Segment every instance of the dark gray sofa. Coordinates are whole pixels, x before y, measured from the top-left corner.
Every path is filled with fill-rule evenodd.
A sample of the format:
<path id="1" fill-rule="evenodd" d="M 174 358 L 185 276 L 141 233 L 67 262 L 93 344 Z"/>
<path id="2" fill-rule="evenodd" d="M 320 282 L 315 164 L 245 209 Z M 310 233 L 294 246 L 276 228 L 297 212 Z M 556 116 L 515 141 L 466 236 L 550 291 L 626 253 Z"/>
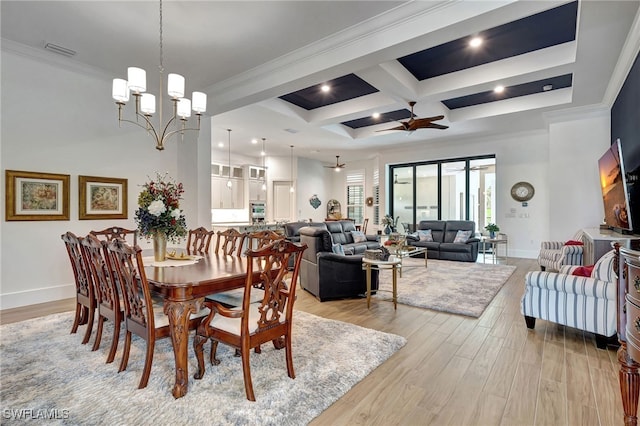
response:
<path id="1" fill-rule="evenodd" d="M 300 269 L 300 281 L 301 287 L 312 294 L 321 301 L 362 296 L 366 293 L 366 275 L 362 267 L 362 259 L 364 252 L 367 248 L 380 248 L 377 235 L 367 236 L 367 241 L 362 243 L 354 243 L 350 232 L 355 230 L 355 225 L 350 221 L 330 221 L 310 226 L 300 227 L 298 231 L 300 242 L 307 244 L 307 249 L 303 254 Z M 372 290 L 378 290 L 378 271 L 372 270 Z M 345 250 L 345 255 L 333 253 L 332 244 L 341 244 Z"/>
<path id="2" fill-rule="evenodd" d="M 432 232 L 433 242 L 423 242 L 407 239 L 407 244 L 419 247 L 427 247 L 428 259 L 452 260 L 456 261 L 475 262 L 478 254 L 480 238 L 474 237 L 475 229 L 475 222 L 471 221 L 461 221 L 451 220 L 447 221 L 431 220 L 420 221 L 417 230 L 426 230 L 431 229 Z M 472 237 L 467 240 L 466 243 L 453 243 L 458 230 L 468 231 L 472 231 Z"/>

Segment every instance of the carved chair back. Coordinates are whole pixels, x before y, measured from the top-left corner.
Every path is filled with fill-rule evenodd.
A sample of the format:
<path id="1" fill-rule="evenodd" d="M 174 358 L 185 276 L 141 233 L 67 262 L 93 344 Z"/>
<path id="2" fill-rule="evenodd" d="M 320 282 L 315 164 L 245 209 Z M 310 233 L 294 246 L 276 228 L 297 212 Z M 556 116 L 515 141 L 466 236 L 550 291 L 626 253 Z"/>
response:
<path id="1" fill-rule="evenodd" d="M 115 356 L 120 332 L 120 327 L 123 317 L 121 302 L 120 292 L 113 276 L 113 268 L 107 250 L 107 241 L 100 241 L 95 235 L 89 234 L 82 240 L 82 245 L 85 251 L 90 274 L 95 290 L 98 314 L 98 327 L 93 348 L 94 351 L 98 349 L 100 345 L 104 321 L 109 320 L 114 324 L 114 328 L 111 349 L 107 357 L 107 363 L 112 362 Z"/>
<path id="2" fill-rule="evenodd" d="M 74 321 L 72 328 L 71 333 L 76 333 L 79 325 L 87 324 L 87 328 L 83 339 L 82 344 L 86 344 L 90 337 L 92 330 L 96 304 L 96 298 L 94 289 L 81 243 L 83 238 L 77 236 L 71 232 L 67 232 L 61 236 L 65 245 L 73 271 L 76 290 L 76 308 Z"/>
<path id="3" fill-rule="evenodd" d="M 247 235 L 246 233 L 241 233 L 234 228 L 230 228 L 224 231 L 218 231 L 215 252 L 218 254 L 241 256 L 243 245 Z"/>
<path id="4" fill-rule="evenodd" d="M 189 254 L 200 253 L 209 253 L 209 249 L 212 237 L 215 233 L 203 227 L 200 227 L 195 229 L 189 230 L 187 244 L 187 250 Z"/>

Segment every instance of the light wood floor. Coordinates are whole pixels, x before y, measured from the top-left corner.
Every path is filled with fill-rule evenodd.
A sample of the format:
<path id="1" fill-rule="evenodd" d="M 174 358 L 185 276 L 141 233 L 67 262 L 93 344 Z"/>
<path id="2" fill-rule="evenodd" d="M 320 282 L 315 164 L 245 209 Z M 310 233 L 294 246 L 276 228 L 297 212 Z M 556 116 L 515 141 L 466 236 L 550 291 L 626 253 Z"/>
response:
<path id="1" fill-rule="evenodd" d="M 618 381 L 616 349 L 597 350 L 593 335 L 540 320 L 532 332 L 526 328 L 518 307 L 526 271 L 538 269 L 535 260 L 510 258 L 508 263 L 516 265 L 517 269 L 480 318 L 476 319 L 399 305 L 396 312 L 390 302 L 374 301 L 369 311 L 363 299 L 335 301 L 321 303 L 304 291 L 298 291 L 297 309 L 318 315 L 404 336 L 407 344 L 313 421 L 313 425 L 623 425 L 623 414 Z M 73 300 L 58 302 L 0 312 L 0 322 L 4 324 L 51 313 L 73 310 Z"/>

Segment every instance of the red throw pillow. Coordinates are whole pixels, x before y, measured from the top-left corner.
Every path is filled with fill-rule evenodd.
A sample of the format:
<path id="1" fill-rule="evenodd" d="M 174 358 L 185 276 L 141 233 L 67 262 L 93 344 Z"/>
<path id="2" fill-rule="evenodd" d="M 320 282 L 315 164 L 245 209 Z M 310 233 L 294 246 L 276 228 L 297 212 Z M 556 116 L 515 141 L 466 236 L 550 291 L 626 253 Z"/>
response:
<path id="1" fill-rule="evenodd" d="M 583 242 L 574 240 L 570 240 L 566 242 L 565 245 L 578 245 L 582 246 L 583 244 Z"/>
<path id="2" fill-rule="evenodd" d="M 591 277 L 591 275 L 595 265 L 589 265 L 587 266 L 580 266 L 575 269 L 572 273 L 572 275 L 578 276 Z"/>

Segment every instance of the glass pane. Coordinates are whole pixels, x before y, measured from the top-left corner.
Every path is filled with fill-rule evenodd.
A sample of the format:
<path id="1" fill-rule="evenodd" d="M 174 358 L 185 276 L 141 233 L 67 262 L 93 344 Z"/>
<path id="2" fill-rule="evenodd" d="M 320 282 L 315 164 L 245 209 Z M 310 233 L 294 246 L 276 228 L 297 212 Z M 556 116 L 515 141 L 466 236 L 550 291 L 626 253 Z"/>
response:
<path id="1" fill-rule="evenodd" d="M 465 161 L 458 161 L 456 162 L 442 162 L 442 169 L 441 196 L 441 220 L 466 220 L 465 213 L 466 200 L 465 183 Z"/>
<path id="2" fill-rule="evenodd" d="M 416 177 L 417 181 L 416 188 L 416 219 L 417 223 L 423 220 L 438 220 L 438 169 L 437 164 L 416 166 Z"/>
<path id="3" fill-rule="evenodd" d="M 361 206 L 348 206 L 347 209 L 348 218 L 353 219 L 356 224 L 361 224 L 363 221 L 363 207 Z"/>
<path id="4" fill-rule="evenodd" d="M 414 207 L 413 190 L 414 185 L 413 174 L 413 167 L 393 168 L 393 209 L 392 215 L 394 219 L 398 218 L 397 223 L 399 232 L 405 231 L 403 224 L 409 224 L 413 222 L 413 211 Z"/>
<path id="5" fill-rule="evenodd" d="M 495 183 L 496 179 L 495 170 L 495 158 L 486 159 L 470 160 L 470 220 L 476 221 L 476 232 L 484 232 L 484 227 L 489 223 L 495 223 L 497 220 L 496 216 Z"/>

